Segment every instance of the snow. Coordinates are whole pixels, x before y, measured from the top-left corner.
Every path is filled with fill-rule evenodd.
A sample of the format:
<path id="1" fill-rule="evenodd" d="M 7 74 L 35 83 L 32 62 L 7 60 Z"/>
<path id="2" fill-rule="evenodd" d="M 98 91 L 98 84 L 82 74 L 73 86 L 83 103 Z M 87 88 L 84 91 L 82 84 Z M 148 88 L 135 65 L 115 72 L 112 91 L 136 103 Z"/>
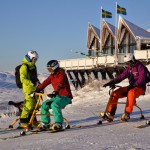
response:
<path id="1" fill-rule="evenodd" d="M 74 149 L 83 150 L 145 150 L 150 149 L 150 141 L 149 143 L 150 134 L 149 127 L 141 129 L 134 128 L 134 126 L 145 123 L 145 120 L 140 120 L 140 114 L 139 110 L 135 107 L 131 116 L 131 120 L 126 123 L 122 123 L 119 121 L 121 116 L 124 111 L 124 105 L 118 105 L 116 116 L 114 123 L 108 123 L 104 122 L 103 125 L 96 125 L 99 120 L 98 113 L 101 111 L 105 110 L 106 105 L 109 98 L 109 88 L 103 88 L 102 86 L 106 81 L 97 81 L 95 80 L 90 83 L 86 84 L 84 88 L 76 90 L 71 86 L 72 91 L 74 96 L 73 103 L 69 105 L 64 109 L 62 110 L 64 116 L 69 122 L 70 126 L 77 125 L 81 125 L 81 128 L 73 127 L 63 132 L 55 133 L 46 133 L 42 132 L 37 134 L 16 138 L 12 139 L 2 140 L 0 139 L 0 150 L 41 150 L 76 150 Z M 17 118 L 17 116 L 13 115 L 17 113 L 17 109 L 11 106 L 11 107 L 7 105 L 8 101 L 12 100 L 17 102 L 23 100 L 23 97 L 21 89 L 18 89 L 15 84 L 15 80 L 13 72 L 0 72 L 0 128 L 5 128 L 9 126 L 13 120 Z M 145 118 L 149 120 L 150 112 L 150 90 L 148 87 L 145 96 L 140 96 L 137 100 L 137 104 L 142 108 Z M 17 130 L 7 131 L 0 129 L 0 138 L 5 137 L 9 137 L 20 133 L 21 132 Z M 39 74 L 40 81 L 43 81 L 47 76 L 47 74 Z M 46 88 L 45 93 L 51 92 L 52 90 L 51 86 Z M 125 81 L 120 84 L 122 86 L 127 84 L 127 81 Z M 14 128 L 18 126 L 18 122 L 14 126 Z M 124 99 L 119 101 L 124 101 Z"/>

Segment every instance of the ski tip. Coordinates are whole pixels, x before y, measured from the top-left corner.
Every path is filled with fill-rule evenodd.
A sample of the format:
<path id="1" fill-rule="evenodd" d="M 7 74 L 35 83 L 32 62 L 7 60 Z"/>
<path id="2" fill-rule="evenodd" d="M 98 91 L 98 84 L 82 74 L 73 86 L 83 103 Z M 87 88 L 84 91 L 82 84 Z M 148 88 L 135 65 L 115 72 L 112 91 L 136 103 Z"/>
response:
<path id="1" fill-rule="evenodd" d="M 147 120 L 146 123 L 146 125 L 150 125 L 150 120 Z"/>
<path id="2" fill-rule="evenodd" d="M 22 136 L 26 135 L 26 132 L 25 131 L 21 131 L 20 134 L 20 136 Z"/>
<path id="3" fill-rule="evenodd" d="M 145 123 L 144 125 L 144 123 L 140 125 L 136 126 L 133 127 L 137 128 L 144 128 L 150 126 L 150 121 L 148 119 Z"/>

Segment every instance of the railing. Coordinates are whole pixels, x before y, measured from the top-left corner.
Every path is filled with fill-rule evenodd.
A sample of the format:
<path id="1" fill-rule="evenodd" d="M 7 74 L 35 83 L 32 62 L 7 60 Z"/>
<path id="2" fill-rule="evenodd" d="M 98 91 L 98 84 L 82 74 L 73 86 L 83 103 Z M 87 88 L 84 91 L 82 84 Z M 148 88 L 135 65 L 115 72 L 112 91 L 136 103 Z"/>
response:
<path id="1" fill-rule="evenodd" d="M 112 66 L 110 67 L 116 66 L 120 64 L 122 64 L 124 63 L 124 59 L 125 53 L 119 53 L 116 59 L 116 56 L 112 55 L 103 55 L 96 57 L 91 57 L 75 59 L 71 59 L 61 60 L 59 61 L 60 65 L 60 67 L 65 68 L 67 70 L 75 70 L 90 69 L 95 68 L 99 66 L 107 67 Z M 148 50 L 134 50 L 134 54 L 136 59 L 148 61 L 150 58 L 150 49 Z"/>
<path id="2" fill-rule="evenodd" d="M 150 49 L 146 49 L 148 50 L 135 50 L 134 53 L 136 59 L 143 60 L 147 60 L 147 62 L 150 58 Z"/>

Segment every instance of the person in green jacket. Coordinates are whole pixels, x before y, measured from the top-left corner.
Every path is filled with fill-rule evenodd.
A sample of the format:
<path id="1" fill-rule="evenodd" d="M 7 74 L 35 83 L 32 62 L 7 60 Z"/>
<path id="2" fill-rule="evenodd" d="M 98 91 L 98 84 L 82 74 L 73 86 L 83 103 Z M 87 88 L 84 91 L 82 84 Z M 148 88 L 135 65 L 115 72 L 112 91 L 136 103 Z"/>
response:
<path id="1" fill-rule="evenodd" d="M 31 113 L 34 109 L 36 104 L 36 98 L 29 95 L 32 91 L 36 89 L 36 88 L 39 84 L 40 83 L 37 76 L 37 72 L 36 65 L 35 65 L 38 58 L 38 53 L 35 51 L 30 50 L 25 56 L 22 61 L 22 66 L 20 68 L 20 80 L 22 84 L 22 89 L 24 96 L 24 102 L 23 107 L 20 118 L 20 127 L 21 127 L 25 128 L 28 124 L 30 120 L 31 114 Z"/>

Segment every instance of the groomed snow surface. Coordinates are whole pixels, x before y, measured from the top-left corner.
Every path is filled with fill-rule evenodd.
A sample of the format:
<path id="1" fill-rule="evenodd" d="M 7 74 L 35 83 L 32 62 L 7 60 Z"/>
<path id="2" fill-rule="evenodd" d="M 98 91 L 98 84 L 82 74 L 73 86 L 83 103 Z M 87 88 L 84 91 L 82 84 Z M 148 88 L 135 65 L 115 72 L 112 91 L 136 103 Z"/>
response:
<path id="1" fill-rule="evenodd" d="M 140 114 L 139 110 L 135 107 L 132 114 L 129 122 L 125 123 L 120 123 L 120 118 L 124 110 L 125 105 L 118 105 L 116 116 L 114 123 L 107 123 L 105 122 L 101 125 L 97 125 L 97 122 L 101 119 L 98 117 L 98 113 L 105 110 L 106 105 L 109 98 L 109 88 L 103 88 L 102 86 L 106 81 L 98 81 L 94 80 L 93 82 L 87 83 L 85 87 L 81 89 L 76 90 L 72 87 L 72 91 L 74 98 L 72 103 L 62 110 L 64 116 L 69 122 L 71 126 L 76 126 L 80 125 L 80 128 L 74 127 L 63 132 L 53 133 L 47 133 L 41 132 L 37 134 L 30 135 L 12 139 L 2 140 L 1 138 L 6 137 L 10 137 L 14 135 L 18 135 L 20 132 L 20 130 L 8 131 L 0 129 L 0 150 L 108 150 L 145 150 L 150 149 L 150 128 L 148 127 L 141 129 L 134 128 L 134 126 L 139 125 L 146 122 L 144 120 L 140 120 Z M 7 128 L 17 116 L 13 115 L 17 113 L 17 109 L 11 106 L 11 107 L 7 105 L 8 101 L 12 100 L 16 102 L 23 100 L 23 95 L 21 90 L 16 87 L 13 72 L 0 72 L 0 116 L 1 114 L 0 123 L 0 128 Z M 142 96 L 137 99 L 137 103 L 142 109 L 144 115 L 146 119 L 150 119 L 150 89 L 147 88 L 146 95 Z M 47 76 L 46 74 L 39 74 L 39 78 L 42 82 Z M 49 93 L 53 90 L 50 86 L 46 88 L 45 93 Z M 127 81 L 125 81 L 120 84 L 122 86 L 127 84 Z M 14 128 L 18 126 L 18 122 L 14 126 Z M 124 101 L 125 99 L 119 100 Z"/>

